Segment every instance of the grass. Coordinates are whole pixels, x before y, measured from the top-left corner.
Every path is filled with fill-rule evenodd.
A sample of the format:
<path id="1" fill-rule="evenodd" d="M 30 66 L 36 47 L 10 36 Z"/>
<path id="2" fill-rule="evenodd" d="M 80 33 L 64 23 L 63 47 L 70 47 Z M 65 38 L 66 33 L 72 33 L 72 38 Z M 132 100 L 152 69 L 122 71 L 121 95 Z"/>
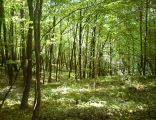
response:
<path id="1" fill-rule="evenodd" d="M 40 120 L 45 120 L 152 120 L 156 119 L 156 79 L 144 79 L 136 77 L 129 77 L 129 78 L 122 76 L 115 76 L 113 77 L 105 77 L 97 78 L 96 80 L 92 79 L 85 79 L 77 82 L 71 79 L 63 79 L 58 82 L 54 82 L 49 84 L 42 85 L 42 100 Z M 19 107 L 22 94 L 22 89 L 21 84 L 17 83 L 17 87 L 11 92 L 4 106 L 0 112 L 0 120 L 20 120 L 31 120 L 34 91 L 35 90 L 31 89 L 31 93 L 29 101 L 30 101 L 30 107 L 25 110 L 19 110 Z M 0 95 L 4 94 L 6 87 L 4 83 L 0 88 Z"/>

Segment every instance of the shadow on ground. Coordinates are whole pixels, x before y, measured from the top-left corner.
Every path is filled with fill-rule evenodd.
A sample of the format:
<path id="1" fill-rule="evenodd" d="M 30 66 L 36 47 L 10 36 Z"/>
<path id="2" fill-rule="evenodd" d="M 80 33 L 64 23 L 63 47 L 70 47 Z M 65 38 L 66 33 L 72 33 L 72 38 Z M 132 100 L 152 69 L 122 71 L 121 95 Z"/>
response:
<path id="1" fill-rule="evenodd" d="M 156 79 L 136 80 L 137 79 L 130 80 L 120 79 L 114 78 L 109 80 L 105 79 L 101 80 L 97 80 L 81 81 L 77 83 L 73 81 L 72 82 L 68 81 L 68 83 L 53 83 L 42 86 L 42 102 L 40 120 L 148 120 L 152 120 L 156 119 Z M 14 105 L 6 105 L 0 112 L 0 120 L 20 120 L 30 120 L 32 112 L 32 107 L 28 109 L 24 110 L 19 110 L 19 103 Z M 33 95 L 30 96 L 33 97 Z M 15 98 L 11 97 L 13 99 Z"/>

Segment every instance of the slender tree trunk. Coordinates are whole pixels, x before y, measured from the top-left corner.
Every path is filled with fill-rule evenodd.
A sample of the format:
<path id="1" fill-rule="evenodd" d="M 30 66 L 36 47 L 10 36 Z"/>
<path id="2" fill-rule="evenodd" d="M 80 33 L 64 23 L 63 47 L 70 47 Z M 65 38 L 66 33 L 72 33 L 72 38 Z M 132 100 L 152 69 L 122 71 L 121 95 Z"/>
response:
<path id="1" fill-rule="evenodd" d="M 127 71 L 128 71 L 128 75 L 132 74 L 131 73 L 131 50 L 130 41 L 128 41 L 128 58 L 126 63 Z"/>
<path id="2" fill-rule="evenodd" d="M 92 73 L 91 71 L 92 75 L 92 78 L 95 78 L 96 74 L 95 73 L 95 53 L 96 39 L 96 28 L 97 30 L 96 25 L 94 25 L 93 28 L 93 33 L 91 46 L 92 52 L 91 50 L 92 54 Z"/>
<path id="3" fill-rule="evenodd" d="M 103 52 L 104 44 L 103 44 L 100 46 L 101 50 L 100 48 L 98 55 L 99 53 L 98 60 L 98 72 L 97 70 L 98 76 L 102 76 L 104 71 L 103 68 L 103 60 L 102 62 Z"/>
<path id="4" fill-rule="evenodd" d="M 49 66 L 49 74 L 48 83 L 51 83 L 51 79 L 52 71 L 52 56 L 53 48 L 53 44 L 51 44 L 50 47 L 50 51 L 49 55 L 50 53 Z"/>
<path id="5" fill-rule="evenodd" d="M 80 17 L 79 30 L 79 79 L 82 79 L 82 12 L 80 9 Z"/>
<path id="6" fill-rule="evenodd" d="M 40 111 L 41 97 L 40 82 L 40 24 L 42 12 L 42 8 L 43 0 L 36 0 L 36 2 L 34 14 L 34 35 L 35 45 L 35 49 L 36 65 L 36 77 L 35 92 L 34 108 L 34 109 L 32 117 L 32 120 L 39 120 Z"/>
<path id="7" fill-rule="evenodd" d="M 144 47 L 144 60 L 143 71 L 143 75 L 146 75 L 146 71 L 147 57 L 147 46 L 148 32 L 148 12 L 149 0 L 146 0 L 146 10 L 145 23 L 145 34 Z"/>
<path id="8" fill-rule="evenodd" d="M 110 51 L 110 58 L 109 65 L 110 63 L 109 68 L 109 73 L 111 77 L 112 75 L 112 40 L 111 38 L 109 42 L 110 46 L 109 44 L 110 49 L 109 47 Z"/>
<path id="9" fill-rule="evenodd" d="M 29 27 L 27 37 L 27 59 L 28 63 L 27 61 L 28 64 L 26 70 L 26 76 L 24 82 L 25 80 L 25 85 L 22 98 L 21 104 L 20 108 L 22 109 L 25 109 L 28 105 L 28 101 L 31 84 L 32 76 L 32 36 L 33 28 L 32 30 L 33 24 L 34 23 L 29 23 Z M 31 0 L 27 0 L 29 12 L 30 21 L 33 21 L 33 1 Z"/>
<path id="10" fill-rule="evenodd" d="M 156 75 L 156 49 L 155 51 L 155 77 Z M 155 49 L 156 47 L 156 29 L 155 32 L 154 31 L 155 35 L 154 37 L 155 39 Z M 156 24 L 154 20 L 154 24 L 155 28 L 156 28 Z"/>
<path id="11" fill-rule="evenodd" d="M 72 71 L 73 66 L 73 62 L 74 52 L 76 48 L 76 39 L 77 35 L 78 23 L 76 26 L 75 32 L 73 32 L 73 37 L 74 35 L 73 40 L 74 38 L 73 44 L 71 56 L 69 66 L 69 79 Z"/>
<path id="12" fill-rule="evenodd" d="M 49 74 L 48 83 L 51 83 L 51 79 L 52 69 L 52 62 L 53 48 L 53 42 L 50 46 L 50 51 L 49 55 L 50 53 L 49 66 Z M 56 19 L 54 15 L 53 20 L 53 25 L 54 27 L 56 23 Z M 54 38 L 55 30 L 55 26 L 53 29 L 53 33 L 52 38 Z"/>
<path id="13" fill-rule="evenodd" d="M 76 49 L 77 51 L 76 46 L 76 41 L 75 41 L 74 54 L 74 63 L 75 75 L 75 80 L 77 80 L 77 58 Z M 75 38 L 75 40 L 76 40 L 76 39 Z"/>
<path id="14" fill-rule="evenodd" d="M 4 4 L 3 0 L 0 0 L 0 9 L 1 7 L 0 15 L 0 19 L 1 17 L 0 22 L 0 33 L 1 35 L 2 25 L 4 17 Z"/>
<path id="15" fill-rule="evenodd" d="M 58 76 L 60 73 L 60 69 L 62 57 L 62 33 L 63 35 L 62 26 L 62 22 L 60 22 L 60 41 L 58 51 L 57 63 L 56 70 L 56 81 L 58 81 Z"/>
<path id="16" fill-rule="evenodd" d="M 8 57 L 8 45 L 6 35 L 7 30 L 6 27 L 5 17 L 4 2 L 3 0 L 0 0 L 0 19 L 1 17 L 0 22 L 0 26 L 1 34 L 2 36 L 2 29 L 3 31 L 3 37 L 4 51 L 4 58 L 3 56 L 5 67 L 5 73 L 8 77 L 8 63 L 7 65 Z"/>
<path id="17" fill-rule="evenodd" d="M 25 82 L 26 79 L 26 56 L 25 43 L 25 39 L 24 26 L 24 20 L 23 22 L 24 14 L 23 3 L 22 1 L 22 6 L 20 10 L 21 21 L 20 25 L 21 23 L 21 47 L 22 45 L 21 52 L 21 57 L 22 61 L 21 59 L 21 64 L 23 71 L 23 75 L 24 87 L 25 85 L 26 80 Z"/>
<path id="18" fill-rule="evenodd" d="M 3 19 L 2 21 L 3 15 L 1 11 L 0 12 L 0 19 L 1 17 L 0 22 L 0 45 L 3 46 L 2 41 L 1 34 L 2 28 L 1 30 L 2 26 L 3 21 L 2 23 Z M 1 62 L 1 66 L 3 66 L 3 64 L 4 54 L 2 48 L 0 51 L 1 51 L 1 55 L 2 57 Z M 3 1 L 0 0 L 0 8 L 4 7 L 3 6 Z"/>
<path id="19" fill-rule="evenodd" d="M 143 46 L 142 33 L 143 32 L 142 27 L 143 19 L 142 21 L 143 17 L 143 11 L 142 13 L 143 7 L 142 2 L 141 0 L 140 11 L 140 65 L 138 67 L 140 68 L 138 68 L 140 72 L 141 76 L 142 75 L 143 65 Z"/>
<path id="20" fill-rule="evenodd" d="M 4 15 L 3 26 L 3 36 L 5 48 L 5 59 L 6 69 L 5 67 L 6 72 L 5 70 L 6 76 L 8 71 L 7 68 L 8 52 L 8 44 L 6 35 L 7 31 L 6 26 L 5 17 Z"/>
<path id="21" fill-rule="evenodd" d="M 10 41 L 8 42 L 10 43 L 9 48 L 9 54 L 10 52 L 9 57 L 9 61 L 7 63 L 7 72 L 8 70 L 7 74 L 8 72 L 9 83 L 10 87 L 12 85 L 14 77 L 14 68 L 13 70 L 15 60 L 14 57 L 14 25 L 13 20 L 12 19 L 10 23 L 9 38 Z M 12 6 L 11 12 L 11 16 L 13 19 L 14 13 L 14 9 Z"/>
<path id="22" fill-rule="evenodd" d="M 134 38 L 133 39 L 133 49 L 132 47 L 133 51 L 133 55 L 132 66 L 133 64 L 132 71 L 132 75 L 136 74 L 135 73 L 135 45 L 134 47 L 135 43 Z"/>
<path id="23" fill-rule="evenodd" d="M 89 36 L 89 27 L 87 28 L 86 39 L 86 45 L 85 52 L 84 63 L 83 74 L 83 78 L 86 78 L 86 72 L 88 59 L 88 46 L 89 42 L 88 44 Z"/>
<path id="24" fill-rule="evenodd" d="M 0 22 L 0 44 L 2 47 L 3 48 L 4 48 L 4 40 L 2 40 L 2 28 L 4 27 L 2 27 L 5 21 L 4 7 L 4 4 L 3 0 L 0 0 L 0 9 L 1 7 L 0 14 L 0 19 L 1 17 Z M 1 66 L 5 66 L 4 65 L 6 61 L 5 56 L 5 50 L 6 49 L 1 49 L 1 53 L 2 57 Z M 4 29 L 3 32 L 4 34 Z"/>
<path id="25" fill-rule="evenodd" d="M 50 72 L 49 71 L 48 67 L 49 65 L 49 56 L 48 58 L 49 54 L 48 48 L 45 48 L 46 57 L 45 58 L 45 67 L 46 71 Z"/>

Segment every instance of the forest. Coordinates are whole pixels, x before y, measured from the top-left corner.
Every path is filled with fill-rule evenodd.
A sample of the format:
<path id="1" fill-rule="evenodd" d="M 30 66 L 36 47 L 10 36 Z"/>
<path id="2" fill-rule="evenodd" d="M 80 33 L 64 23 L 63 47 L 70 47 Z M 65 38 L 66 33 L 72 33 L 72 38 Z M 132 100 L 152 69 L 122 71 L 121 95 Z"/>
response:
<path id="1" fill-rule="evenodd" d="M 0 0 L 0 120 L 156 120 L 156 0 Z"/>

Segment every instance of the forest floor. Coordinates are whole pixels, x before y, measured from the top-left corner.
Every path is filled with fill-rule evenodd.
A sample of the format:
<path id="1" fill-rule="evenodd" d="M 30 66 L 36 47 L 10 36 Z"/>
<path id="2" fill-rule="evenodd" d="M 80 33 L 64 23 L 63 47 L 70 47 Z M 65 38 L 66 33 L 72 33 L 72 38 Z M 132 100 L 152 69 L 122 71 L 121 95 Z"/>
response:
<path id="1" fill-rule="evenodd" d="M 42 84 L 42 97 L 41 114 L 40 116 L 41 120 L 156 120 L 156 79 L 148 78 L 148 79 L 136 77 L 124 76 L 117 76 L 111 77 L 103 77 L 95 79 L 87 79 L 76 81 L 72 79 L 62 79 L 57 82 L 53 82 L 49 84 Z M 19 78 L 16 84 L 6 100 L 4 105 L 0 113 L 0 120 L 30 120 L 32 113 L 32 108 L 34 97 L 34 89 L 32 86 L 29 102 L 30 100 L 30 105 L 28 109 L 24 110 L 19 110 L 20 103 L 22 95 L 22 78 Z M 0 99 L 2 99 L 4 95 L 8 88 L 2 79 L 0 82 Z"/>

